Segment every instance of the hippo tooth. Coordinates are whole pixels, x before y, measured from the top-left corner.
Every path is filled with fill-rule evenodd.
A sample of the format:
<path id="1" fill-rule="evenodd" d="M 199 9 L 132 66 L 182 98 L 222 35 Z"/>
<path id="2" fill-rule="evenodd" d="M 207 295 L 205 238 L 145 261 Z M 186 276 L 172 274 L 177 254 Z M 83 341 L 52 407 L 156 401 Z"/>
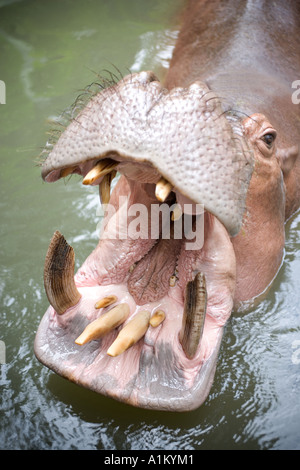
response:
<path id="1" fill-rule="evenodd" d="M 119 355 L 135 344 L 144 336 L 148 329 L 149 325 L 150 316 L 150 312 L 144 310 L 139 312 L 134 316 L 132 320 L 128 322 L 120 332 L 115 340 L 112 344 L 107 351 L 107 354 L 114 357 Z"/>
<path id="2" fill-rule="evenodd" d="M 164 320 L 166 316 L 164 311 L 159 309 L 159 310 L 156 311 L 152 316 L 149 323 L 150 323 L 151 326 L 155 328 L 161 324 Z"/>
<path id="3" fill-rule="evenodd" d="M 174 221 L 179 220 L 182 215 L 182 210 L 180 205 L 178 204 L 176 204 L 173 209 L 171 217 L 171 220 Z"/>
<path id="4" fill-rule="evenodd" d="M 109 158 L 107 158 L 100 161 L 87 173 L 82 182 L 85 185 L 90 185 L 100 178 L 109 173 L 119 164 L 115 161 Z"/>
<path id="5" fill-rule="evenodd" d="M 195 277 L 193 281 L 188 282 L 185 293 L 185 300 L 182 325 L 179 337 L 180 342 L 187 358 L 192 359 L 196 353 L 199 344 L 201 340 L 205 318 L 207 301 L 206 282 L 205 277 L 203 273 L 198 273 Z"/>
<path id="6" fill-rule="evenodd" d="M 85 344 L 90 341 L 101 337 L 108 333 L 122 324 L 126 320 L 129 315 L 130 311 L 128 304 L 123 303 L 116 306 L 110 310 L 106 312 L 98 318 L 89 324 L 81 334 L 75 341 L 76 344 L 81 345 Z"/>
<path id="7" fill-rule="evenodd" d="M 112 295 L 103 298 L 96 302 L 94 307 L 96 308 L 94 309 L 98 309 L 106 307 L 116 302 L 118 299 L 116 296 Z"/>
<path id="8" fill-rule="evenodd" d="M 136 263 L 134 263 L 130 266 L 129 271 L 129 273 L 132 273 L 134 270 L 136 266 Z"/>
<path id="9" fill-rule="evenodd" d="M 77 289 L 74 280 L 74 272 L 75 258 L 73 249 L 66 241 L 59 231 L 56 231 L 51 240 L 46 256 L 44 268 L 44 283 L 45 289 L 49 302 L 58 314 L 62 314 L 68 309 L 74 306 L 79 302 L 81 295 Z"/>
<path id="10" fill-rule="evenodd" d="M 174 275 L 172 275 L 169 280 L 169 283 L 170 287 L 174 287 L 176 283 L 176 276 Z"/>
<path id="11" fill-rule="evenodd" d="M 110 199 L 110 195 L 111 183 L 114 178 L 115 178 L 116 174 L 116 170 L 112 170 L 111 172 L 105 175 L 99 185 L 99 193 L 101 204 L 108 204 Z"/>
<path id="12" fill-rule="evenodd" d="M 171 192 L 173 188 L 173 185 L 166 180 L 165 178 L 161 177 L 159 181 L 157 182 L 155 190 L 155 195 L 158 200 L 158 201 L 163 202 L 165 201 Z"/>
<path id="13" fill-rule="evenodd" d="M 76 168 L 77 167 L 69 167 L 62 169 L 60 172 L 60 177 L 63 178 L 68 176 L 72 174 Z"/>

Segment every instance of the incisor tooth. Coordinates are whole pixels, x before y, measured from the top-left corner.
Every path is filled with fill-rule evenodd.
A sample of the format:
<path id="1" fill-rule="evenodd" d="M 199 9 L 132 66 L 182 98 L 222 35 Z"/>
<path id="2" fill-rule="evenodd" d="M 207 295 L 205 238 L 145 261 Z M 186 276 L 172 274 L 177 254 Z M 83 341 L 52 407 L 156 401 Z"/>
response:
<path id="1" fill-rule="evenodd" d="M 101 204 L 108 204 L 110 199 L 110 195 L 111 183 L 114 178 L 116 175 L 116 170 L 112 170 L 111 172 L 105 175 L 99 185 L 99 192 Z"/>
<path id="2" fill-rule="evenodd" d="M 168 196 L 171 192 L 173 188 L 173 185 L 166 180 L 165 178 L 161 177 L 159 181 L 157 182 L 155 190 L 155 195 L 157 199 L 161 202 L 164 202 L 167 198 Z"/>
<path id="3" fill-rule="evenodd" d="M 87 174 L 84 178 L 82 182 L 85 185 L 90 185 L 92 184 L 101 177 L 111 172 L 118 164 L 119 163 L 109 158 L 107 158 L 98 162 Z"/>
<path id="4" fill-rule="evenodd" d="M 112 295 L 103 298 L 96 302 L 94 307 L 96 308 L 94 309 L 98 309 L 106 307 L 114 303 L 118 300 L 116 296 Z"/>
<path id="5" fill-rule="evenodd" d="M 150 325 L 155 328 L 161 324 L 164 320 L 166 316 L 164 311 L 159 309 L 153 314 L 150 320 Z"/>
<path id="6" fill-rule="evenodd" d="M 124 303 L 118 305 L 102 315 L 97 319 L 90 323 L 81 334 L 75 341 L 76 344 L 81 345 L 85 344 L 93 339 L 97 339 L 103 336 L 119 326 L 126 320 L 129 315 L 130 311 L 128 304 Z"/>
<path id="7" fill-rule="evenodd" d="M 112 344 L 107 351 L 107 354 L 113 357 L 118 356 L 140 340 L 145 334 L 149 326 L 150 312 L 146 311 L 140 311 L 134 316 L 132 320 L 128 322 L 120 332 L 115 340 Z"/>

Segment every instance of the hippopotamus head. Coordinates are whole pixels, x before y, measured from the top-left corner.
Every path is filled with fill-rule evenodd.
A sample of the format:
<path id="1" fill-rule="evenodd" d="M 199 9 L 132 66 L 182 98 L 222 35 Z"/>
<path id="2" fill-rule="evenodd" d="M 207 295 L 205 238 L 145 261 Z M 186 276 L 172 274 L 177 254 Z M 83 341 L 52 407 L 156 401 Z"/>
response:
<path id="1" fill-rule="evenodd" d="M 82 175 L 84 184 L 98 185 L 105 213 L 101 237 L 97 246 L 74 276 L 74 253 L 61 234 L 55 231 L 46 256 L 44 279 L 46 292 L 51 305 L 44 316 L 36 336 L 35 351 L 40 361 L 64 377 L 97 392 L 140 407 L 155 409 L 183 411 L 197 408 L 205 399 L 211 387 L 224 326 L 236 301 L 265 287 L 270 280 L 267 275 L 260 280 L 260 285 L 247 293 L 245 270 L 240 262 L 248 235 L 256 231 L 262 237 L 268 223 L 268 231 L 279 229 L 278 246 L 265 249 L 264 255 L 277 270 L 282 255 L 284 236 L 285 194 L 281 166 L 288 172 L 292 157 L 278 157 L 275 148 L 276 131 L 263 115 L 243 118 L 223 109 L 218 98 L 204 83 L 196 82 L 187 88 L 165 89 L 151 72 L 143 72 L 129 76 L 96 94 L 63 131 L 54 145 L 48 146 L 42 168 L 42 178 L 50 183 L 73 173 Z M 118 181 L 110 196 L 110 182 L 118 172 Z M 257 218 L 257 201 L 261 201 Z"/>

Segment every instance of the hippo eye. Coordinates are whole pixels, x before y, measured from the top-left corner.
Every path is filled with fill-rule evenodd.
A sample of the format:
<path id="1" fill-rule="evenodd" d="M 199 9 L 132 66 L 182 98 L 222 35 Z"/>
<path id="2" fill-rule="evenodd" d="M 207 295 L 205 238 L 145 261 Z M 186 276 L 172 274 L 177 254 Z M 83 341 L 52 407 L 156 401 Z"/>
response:
<path id="1" fill-rule="evenodd" d="M 273 133 L 269 132 L 267 133 L 261 137 L 261 141 L 262 139 L 265 144 L 266 144 L 268 148 L 272 148 L 271 147 L 274 142 L 276 138 L 276 134 L 274 131 Z"/>

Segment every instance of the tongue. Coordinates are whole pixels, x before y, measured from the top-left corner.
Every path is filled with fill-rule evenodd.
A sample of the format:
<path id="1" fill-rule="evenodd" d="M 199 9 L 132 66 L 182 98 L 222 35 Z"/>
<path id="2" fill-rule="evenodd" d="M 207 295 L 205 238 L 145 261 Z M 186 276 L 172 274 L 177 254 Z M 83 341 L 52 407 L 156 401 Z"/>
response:
<path id="1" fill-rule="evenodd" d="M 181 240 L 169 239 L 160 239 L 148 253 L 138 263 L 128 280 L 128 290 L 138 305 L 144 305 L 145 303 L 157 301 L 166 295 L 170 285 L 170 278 L 174 273 L 181 246 Z"/>

